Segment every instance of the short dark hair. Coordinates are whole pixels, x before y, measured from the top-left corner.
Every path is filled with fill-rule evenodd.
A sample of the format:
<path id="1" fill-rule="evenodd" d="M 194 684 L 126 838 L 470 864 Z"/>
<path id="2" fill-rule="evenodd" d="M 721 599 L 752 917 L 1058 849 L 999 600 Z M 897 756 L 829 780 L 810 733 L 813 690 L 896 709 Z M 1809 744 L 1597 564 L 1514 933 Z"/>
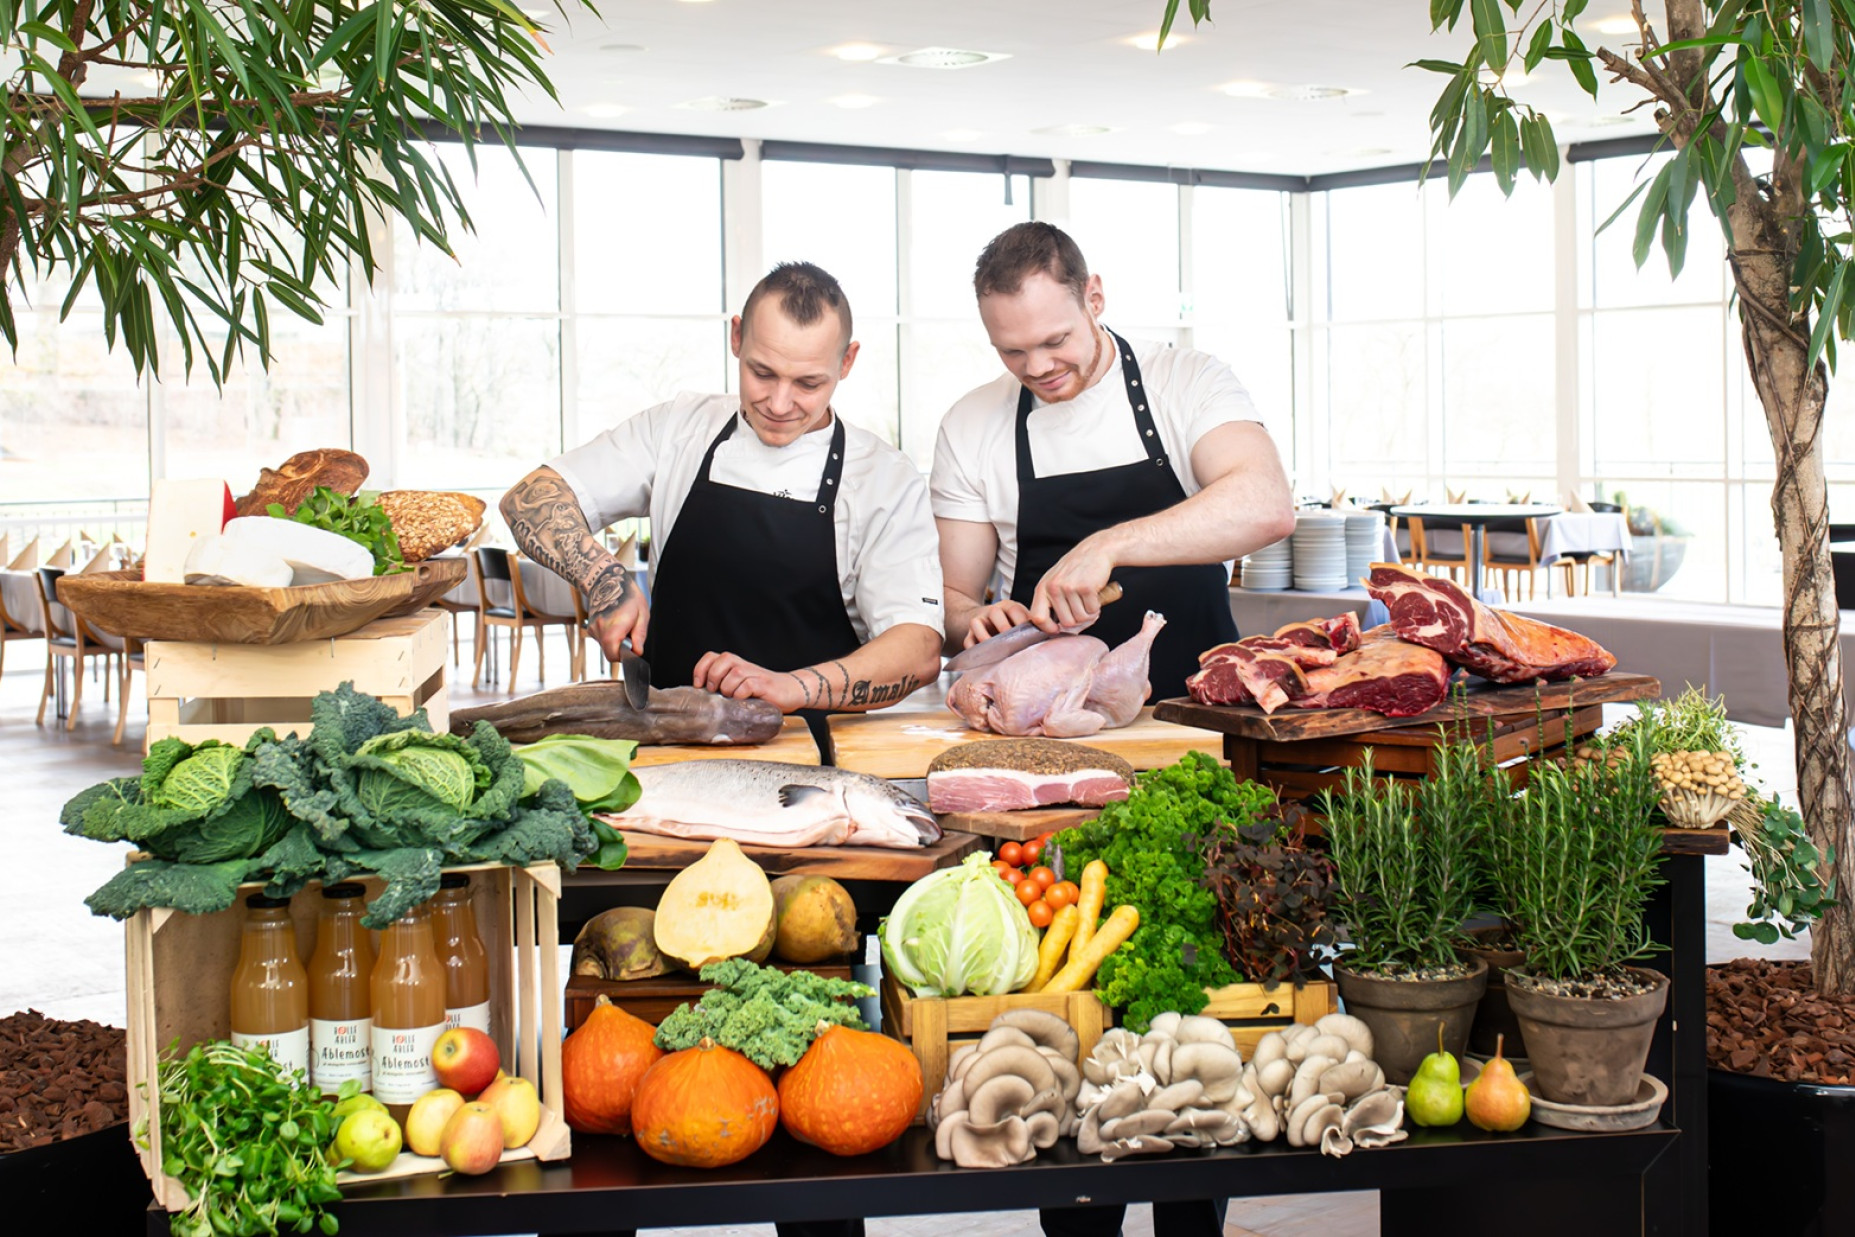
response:
<path id="1" fill-rule="evenodd" d="M 821 320 L 827 309 L 835 311 L 841 321 L 843 346 L 847 346 L 852 336 L 852 315 L 848 299 L 837 279 L 816 265 L 808 262 L 781 262 L 757 283 L 747 298 L 741 314 L 744 332 L 756 306 L 764 296 L 774 295 L 784 315 L 798 326 L 809 326 Z"/>
<path id="2" fill-rule="evenodd" d="M 995 237 L 980 254 L 975 267 L 974 284 L 976 295 L 981 298 L 994 293 L 1015 295 L 1027 277 L 1041 273 L 1070 288 L 1080 303 L 1084 300 L 1090 272 L 1077 243 L 1066 233 L 1049 223 L 1033 221 L 1014 225 Z"/>

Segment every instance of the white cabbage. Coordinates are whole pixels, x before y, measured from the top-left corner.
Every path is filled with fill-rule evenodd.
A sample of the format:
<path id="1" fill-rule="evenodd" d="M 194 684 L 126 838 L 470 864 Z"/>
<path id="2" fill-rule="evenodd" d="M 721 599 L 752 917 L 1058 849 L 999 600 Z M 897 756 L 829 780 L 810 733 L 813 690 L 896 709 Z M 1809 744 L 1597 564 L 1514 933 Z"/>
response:
<path id="1" fill-rule="evenodd" d="M 878 932 L 885 968 L 919 997 L 1006 994 L 1022 988 L 1036 975 L 1039 937 L 1011 886 L 998 876 L 987 854 L 969 855 L 960 866 L 938 871 L 914 883 L 900 896 Z"/>

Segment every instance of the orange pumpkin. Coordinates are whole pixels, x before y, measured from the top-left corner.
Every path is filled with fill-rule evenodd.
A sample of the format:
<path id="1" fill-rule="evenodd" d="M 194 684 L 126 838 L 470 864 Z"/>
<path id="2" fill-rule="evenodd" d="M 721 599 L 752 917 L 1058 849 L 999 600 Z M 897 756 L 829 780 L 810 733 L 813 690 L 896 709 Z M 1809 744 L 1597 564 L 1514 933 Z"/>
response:
<path id="1" fill-rule="evenodd" d="M 736 1163 L 766 1144 L 779 1122 L 779 1095 L 765 1071 L 741 1054 L 704 1038 L 698 1046 L 669 1054 L 646 1070 L 632 1105 L 632 1125 L 640 1147 L 654 1159 L 674 1165 L 709 1168 Z"/>
<path id="2" fill-rule="evenodd" d="M 898 1041 L 876 1033 L 833 1026 L 821 1033 L 798 1062 L 783 1075 L 778 1086 L 781 1122 L 793 1137 L 841 1156 L 867 1154 L 896 1140 L 914 1121 L 925 1087 L 920 1066 L 912 1052 Z"/>
<path id="3" fill-rule="evenodd" d="M 646 1071 L 666 1055 L 654 1042 L 655 1028 L 613 1004 L 601 993 L 591 1014 L 562 1044 L 562 1068 L 565 1120 L 571 1129 L 580 1133 L 629 1135 L 632 1131 L 631 1114 L 635 1094 Z"/>

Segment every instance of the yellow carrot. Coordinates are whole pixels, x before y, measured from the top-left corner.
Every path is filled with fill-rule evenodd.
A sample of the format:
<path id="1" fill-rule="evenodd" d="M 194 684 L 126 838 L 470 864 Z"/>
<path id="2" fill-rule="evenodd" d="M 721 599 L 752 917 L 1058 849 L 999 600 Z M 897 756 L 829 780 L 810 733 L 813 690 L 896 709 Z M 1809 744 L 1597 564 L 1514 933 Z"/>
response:
<path id="1" fill-rule="evenodd" d="M 1024 992 L 1038 992 L 1056 973 L 1080 920 L 1080 913 L 1076 905 L 1068 905 L 1057 912 L 1050 926 L 1045 930 L 1039 949 L 1039 964 L 1034 977 Z"/>
<path id="2" fill-rule="evenodd" d="M 1068 964 L 1041 990 L 1047 993 L 1064 993 L 1080 991 L 1091 981 L 1103 961 L 1123 944 L 1139 926 L 1140 916 L 1136 907 L 1123 905 L 1116 908 L 1111 917 L 1083 948 L 1071 950 Z"/>
<path id="3" fill-rule="evenodd" d="M 1082 873 L 1077 904 L 1080 918 L 1071 947 L 1072 954 L 1086 948 L 1097 929 L 1105 901 L 1107 879 L 1110 871 L 1104 861 L 1096 860 L 1087 864 Z"/>

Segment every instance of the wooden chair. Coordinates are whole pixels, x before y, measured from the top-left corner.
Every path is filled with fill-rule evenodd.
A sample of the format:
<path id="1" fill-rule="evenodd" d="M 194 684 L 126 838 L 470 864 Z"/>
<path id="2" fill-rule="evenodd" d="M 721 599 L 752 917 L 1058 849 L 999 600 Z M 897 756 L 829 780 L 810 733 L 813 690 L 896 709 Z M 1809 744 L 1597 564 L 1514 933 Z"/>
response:
<path id="1" fill-rule="evenodd" d="M 1519 600 L 1516 576 L 1525 581 L 1527 601 L 1535 599 L 1542 535 L 1539 520 L 1530 518 L 1512 524 L 1523 525 L 1527 543 L 1526 555 L 1495 554 L 1492 544 L 1494 535 L 1502 533 L 1518 533 L 1521 528 L 1508 526 L 1508 521 L 1491 522 L 1485 529 L 1483 553 L 1484 578 L 1491 572 L 1499 574 L 1501 591 L 1509 603 Z"/>
<path id="2" fill-rule="evenodd" d="M 1453 580 L 1466 583 L 1469 577 L 1469 548 L 1471 544 L 1471 531 L 1468 525 L 1460 525 L 1461 547 L 1458 557 L 1440 555 L 1430 546 L 1426 532 L 1425 521 L 1419 517 L 1408 517 L 1407 521 L 1411 550 L 1411 564 L 1424 571 L 1434 573 L 1438 568 Z"/>
<path id="3" fill-rule="evenodd" d="M 538 646 L 537 654 L 540 680 L 545 683 L 545 658 L 546 628 L 557 625 L 566 631 L 570 653 L 570 669 L 578 663 L 583 630 L 573 615 L 558 615 L 537 611 L 527 604 L 517 563 L 507 550 L 485 547 L 476 551 L 479 595 L 477 641 L 472 687 L 479 685 L 490 627 L 504 627 L 513 631 L 508 683 L 513 685 L 518 672 L 524 630 L 533 626 Z M 503 606 L 492 601 L 490 587 L 494 583 L 507 584 L 511 603 Z"/>
<path id="4" fill-rule="evenodd" d="M 5 648 L 8 643 L 19 640 L 35 640 L 43 638 L 41 633 L 32 630 L 26 623 L 23 617 L 16 617 L 10 614 L 6 605 L 4 593 L 0 591 L 0 674 L 4 671 Z"/>
<path id="5" fill-rule="evenodd" d="M 39 592 L 44 620 L 47 660 L 41 700 L 34 724 L 42 725 L 46 706 L 53 696 L 59 659 L 69 659 L 73 664 L 73 690 L 66 721 L 66 731 L 74 729 L 81 700 L 84 667 L 87 659 L 102 658 L 107 673 L 104 682 L 105 702 L 109 699 L 110 677 L 116 678 L 119 698 L 118 719 L 112 743 L 120 744 L 126 723 L 130 676 L 141 656 L 140 642 L 123 640 L 121 647 L 112 647 L 80 617 L 57 601 L 57 582 L 66 572 L 53 566 L 38 569 Z M 120 654 L 123 658 L 123 667 L 118 671 L 113 660 Z"/>

